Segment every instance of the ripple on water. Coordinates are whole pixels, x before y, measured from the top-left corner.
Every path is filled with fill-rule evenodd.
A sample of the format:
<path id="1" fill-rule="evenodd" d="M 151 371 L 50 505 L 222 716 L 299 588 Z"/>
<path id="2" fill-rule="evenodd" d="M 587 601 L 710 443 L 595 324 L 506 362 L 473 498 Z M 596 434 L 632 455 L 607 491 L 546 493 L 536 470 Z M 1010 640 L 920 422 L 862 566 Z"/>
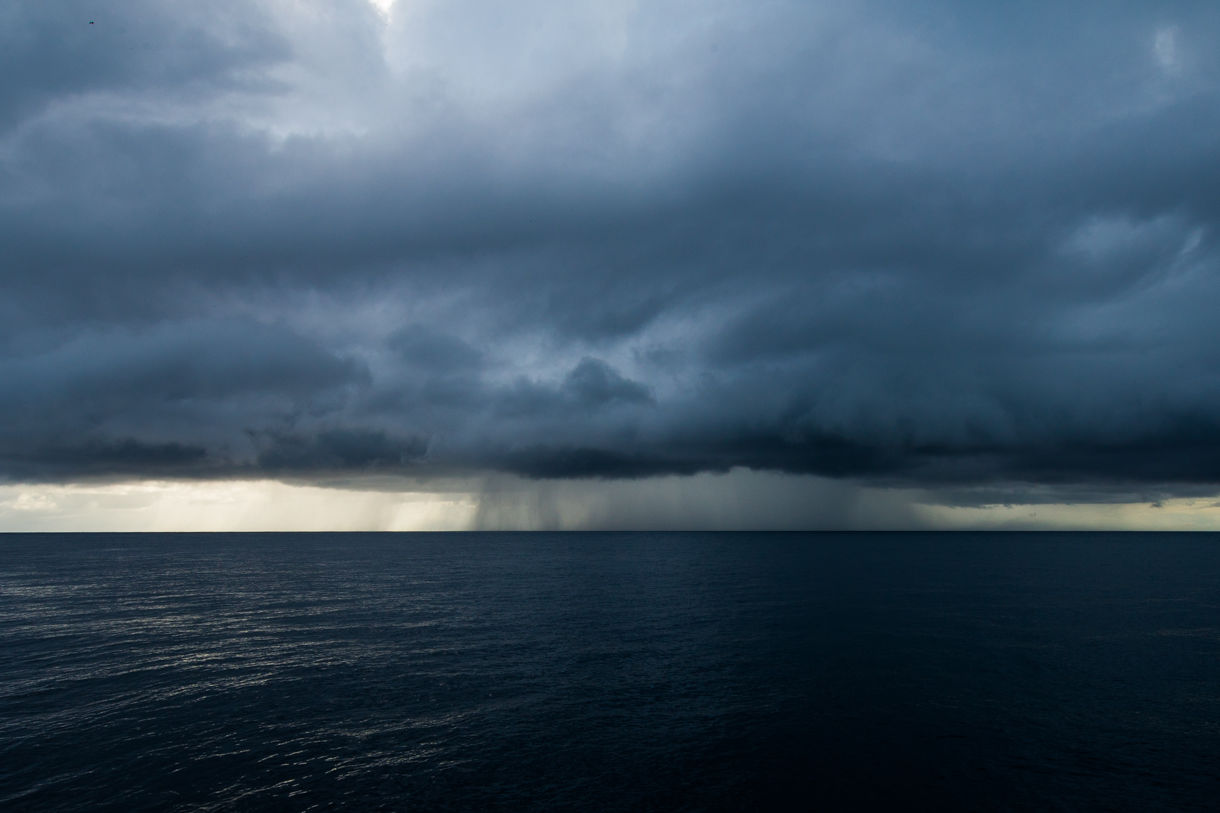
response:
<path id="1" fill-rule="evenodd" d="M 951 809 L 1206 809 L 1219 789 L 1212 761 L 1220 743 L 1219 651 L 1220 545 L 1210 536 L 1123 535 L 1122 546 L 1147 546 L 1149 555 L 1110 558 L 1106 535 L 1038 537 L 1019 535 L 286 535 L 2 537 L 0 551 L 0 806 L 45 810 L 262 809 L 754 809 L 782 806 L 911 806 Z"/>

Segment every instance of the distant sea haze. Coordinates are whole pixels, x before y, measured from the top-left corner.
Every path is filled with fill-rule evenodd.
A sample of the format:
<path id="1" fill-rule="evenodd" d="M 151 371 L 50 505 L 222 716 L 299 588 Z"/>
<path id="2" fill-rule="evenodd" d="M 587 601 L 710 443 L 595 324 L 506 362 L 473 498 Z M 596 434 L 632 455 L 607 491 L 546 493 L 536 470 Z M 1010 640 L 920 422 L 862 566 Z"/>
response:
<path id="1" fill-rule="evenodd" d="M 0 545 L 0 809 L 40 811 L 251 810 L 1033 810 L 1212 810 L 1220 788 L 1220 536 L 1199 534 L 901 534 L 613 533 L 4 535 Z"/>

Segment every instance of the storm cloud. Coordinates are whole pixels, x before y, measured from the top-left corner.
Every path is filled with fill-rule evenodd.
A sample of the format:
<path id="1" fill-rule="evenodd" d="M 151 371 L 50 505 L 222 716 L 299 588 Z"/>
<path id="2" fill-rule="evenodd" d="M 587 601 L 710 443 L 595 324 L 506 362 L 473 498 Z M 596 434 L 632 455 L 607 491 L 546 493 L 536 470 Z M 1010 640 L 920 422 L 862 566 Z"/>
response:
<path id="1" fill-rule="evenodd" d="M 470 476 L 501 472 L 539 479 L 632 478 L 752 469 L 843 478 L 876 486 L 942 489 L 947 502 L 1000 501 L 1009 493 L 1200 494 L 1220 480 L 1220 109 L 1220 8 L 1198 3 L 1029 3 L 1002 10 L 971 3 L 632 1 L 579 4 L 397 1 L 387 12 L 363 0 L 210 4 L 206 11 L 128 0 L 96 6 L 71 2 L 11 3 L 0 16 L 0 477 L 17 482 L 149 477 L 267 477 L 320 482 L 338 475 Z"/>

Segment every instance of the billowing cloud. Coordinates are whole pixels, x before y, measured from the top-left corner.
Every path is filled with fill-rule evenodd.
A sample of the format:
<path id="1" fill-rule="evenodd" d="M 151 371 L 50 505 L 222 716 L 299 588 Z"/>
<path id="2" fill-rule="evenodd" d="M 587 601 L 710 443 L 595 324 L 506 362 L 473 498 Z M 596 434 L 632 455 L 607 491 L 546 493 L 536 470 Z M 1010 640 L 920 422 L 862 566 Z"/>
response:
<path id="1" fill-rule="evenodd" d="M 751 469 L 845 478 L 877 486 L 940 489 L 947 503 L 1002 502 L 1004 494 L 1194 495 L 1220 481 L 1220 345 L 1215 341 L 1220 279 L 1220 13 L 1199 4 L 1027 4 L 1004 12 L 971 4 L 732 2 L 482 3 L 231 3 L 196 12 L 132 0 L 87 11 L 76 2 L 21 4 L 2 12 L 0 103 L 0 476 L 13 481 L 149 477 L 315 479 L 345 475 L 478 476 L 497 471 L 538 479 L 631 478 Z"/>

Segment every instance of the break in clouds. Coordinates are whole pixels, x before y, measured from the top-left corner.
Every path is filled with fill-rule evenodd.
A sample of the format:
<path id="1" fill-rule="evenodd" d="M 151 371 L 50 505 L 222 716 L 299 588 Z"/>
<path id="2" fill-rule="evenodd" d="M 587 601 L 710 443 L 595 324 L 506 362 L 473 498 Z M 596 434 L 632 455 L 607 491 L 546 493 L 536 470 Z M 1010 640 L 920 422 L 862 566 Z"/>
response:
<path id="1" fill-rule="evenodd" d="M 367 475 L 433 478 L 501 473 L 539 479 L 629 478 L 748 469 L 818 475 L 872 485 L 939 489 L 946 501 L 1003 502 L 1020 493 L 1139 497 L 1212 492 L 1220 471 L 1220 6 L 1200 3 L 1026 3 L 1003 9 L 967 2 L 440 2 L 400 0 L 387 12 L 365 1 L 181 4 L 136 0 L 97 4 L 46 1 L 6 3 L 0 11 L 0 476 L 12 482 L 260 476 L 307 483 Z"/>

